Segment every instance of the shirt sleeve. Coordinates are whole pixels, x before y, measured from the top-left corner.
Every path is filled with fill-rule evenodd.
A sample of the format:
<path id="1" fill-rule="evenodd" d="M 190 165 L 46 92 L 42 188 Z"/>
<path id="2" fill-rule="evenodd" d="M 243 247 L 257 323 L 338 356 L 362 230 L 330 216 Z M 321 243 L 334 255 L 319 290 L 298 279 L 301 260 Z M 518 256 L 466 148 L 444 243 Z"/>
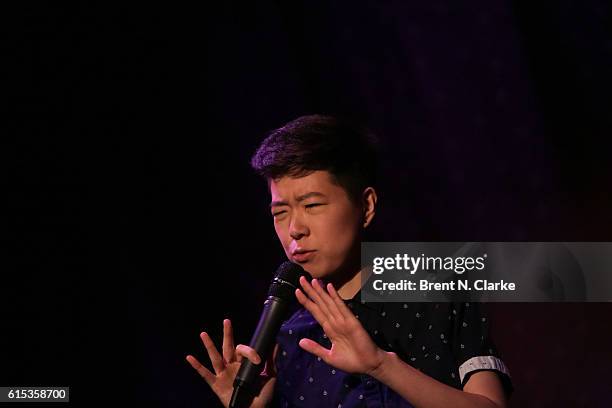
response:
<path id="1" fill-rule="evenodd" d="M 514 390 L 512 383 L 509 370 L 502 360 L 490 336 L 490 321 L 483 304 L 475 302 L 456 302 L 450 304 L 453 321 L 453 336 L 452 349 L 458 368 L 462 388 L 473 373 L 486 370 L 493 371 L 498 375 L 508 398 Z"/>

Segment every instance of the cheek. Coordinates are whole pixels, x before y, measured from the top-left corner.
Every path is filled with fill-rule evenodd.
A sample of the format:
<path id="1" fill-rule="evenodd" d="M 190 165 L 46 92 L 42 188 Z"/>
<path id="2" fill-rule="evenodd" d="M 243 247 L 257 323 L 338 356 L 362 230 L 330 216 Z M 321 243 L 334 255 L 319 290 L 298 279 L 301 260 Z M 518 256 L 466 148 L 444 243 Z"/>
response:
<path id="1" fill-rule="evenodd" d="M 359 244 L 358 240 L 359 224 L 358 220 L 354 217 L 347 217 L 346 215 L 343 217 L 339 217 L 331 218 L 330 221 L 321 225 L 324 230 L 325 247 L 328 248 L 329 255 L 333 257 L 335 262 L 342 262 L 345 260 L 340 258 L 344 258 L 354 246 Z"/>
<path id="2" fill-rule="evenodd" d="M 277 223 L 275 221 L 274 225 L 275 231 L 278 238 L 281 244 L 285 250 L 286 253 L 287 251 L 288 246 L 289 248 L 290 242 L 289 235 L 285 227 L 284 229 L 282 225 L 283 224 Z"/>

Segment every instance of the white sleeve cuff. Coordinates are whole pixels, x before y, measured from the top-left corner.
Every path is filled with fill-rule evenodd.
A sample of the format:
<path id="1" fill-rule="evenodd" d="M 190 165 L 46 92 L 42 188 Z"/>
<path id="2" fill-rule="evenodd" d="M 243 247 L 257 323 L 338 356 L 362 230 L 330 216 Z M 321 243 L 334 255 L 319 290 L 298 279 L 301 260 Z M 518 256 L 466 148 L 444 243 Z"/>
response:
<path id="1" fill-rule="evenodd" d="M 469 359 L 462 364 L 459 368 L 460 381 L 463 385 L 463 380 L 467 374 L 473 371 L 486 369 L 491 370 L 496 370 L 510 376 L 509 370 L 503 362 L 503 361 L 496 357 L 492 356 L 477 356 Z"/>

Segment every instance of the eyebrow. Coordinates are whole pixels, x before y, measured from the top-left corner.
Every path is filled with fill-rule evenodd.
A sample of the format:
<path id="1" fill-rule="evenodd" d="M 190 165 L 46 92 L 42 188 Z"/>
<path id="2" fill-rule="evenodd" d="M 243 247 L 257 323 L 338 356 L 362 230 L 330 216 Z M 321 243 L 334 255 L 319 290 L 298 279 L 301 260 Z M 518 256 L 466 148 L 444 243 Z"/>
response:
<path id="1" fill-rule="evenodd" d="M 318 192 L 310 192 L 305 194 L 304 194 L 296 198 L 296 201 L 300 202 L 312 197 L 326 197 L 325 194 Z M 273 201 L 270 203 L 270 207 L 285 205 L 288 205 L 288 203 L 284 201 Z"/>

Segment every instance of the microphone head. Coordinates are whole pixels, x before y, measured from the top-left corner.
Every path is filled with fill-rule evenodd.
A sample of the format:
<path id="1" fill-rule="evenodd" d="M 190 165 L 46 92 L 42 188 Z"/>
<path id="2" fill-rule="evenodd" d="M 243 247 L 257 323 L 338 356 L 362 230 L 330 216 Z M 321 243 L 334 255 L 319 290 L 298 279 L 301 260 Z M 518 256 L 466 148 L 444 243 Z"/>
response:
<path id="1" fill-rule="evenodd" d="M 300 288 L 299 279 L 302 275 L 303 276 L 310 280 L 309 274 L 299 265 L 285 260 L 278 268 L 272 281 L 268 294 L 268 296 L 274 296 L 286 300 L 294 300 L 295 296 L 294 293 L 296 289 Z"/>

